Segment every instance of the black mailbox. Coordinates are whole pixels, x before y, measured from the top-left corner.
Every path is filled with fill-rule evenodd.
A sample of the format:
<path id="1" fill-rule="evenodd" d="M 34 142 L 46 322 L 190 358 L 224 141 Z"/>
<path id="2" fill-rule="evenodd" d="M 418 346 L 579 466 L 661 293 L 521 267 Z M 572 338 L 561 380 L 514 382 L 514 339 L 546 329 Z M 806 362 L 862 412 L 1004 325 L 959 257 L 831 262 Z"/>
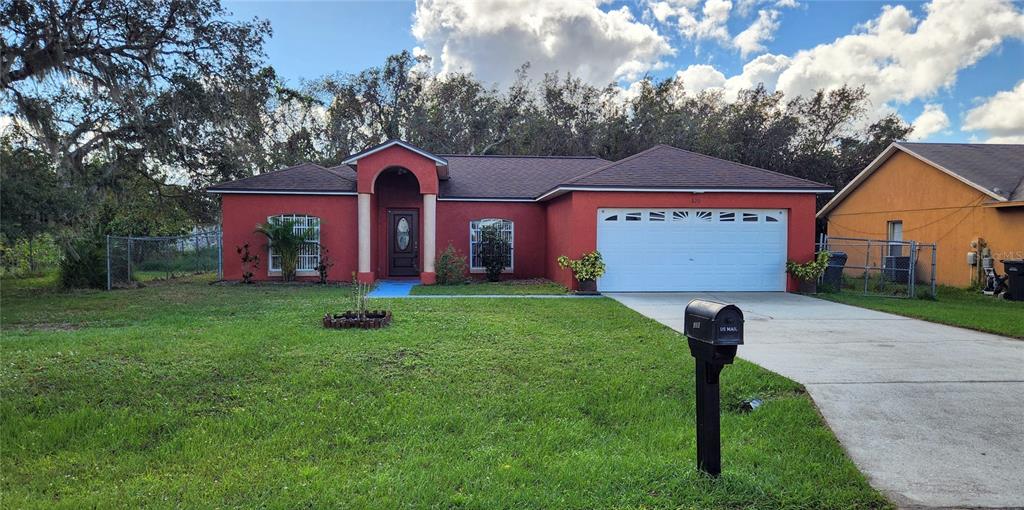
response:
<path id="1" fill-rule="evenodd" d="M 690 338 L 714 345 L 743 345 L 743 325 L 744 321 L 742 311 L 734 305 L 705 300 L 695 299 L 688 304 L 685 310 L 685 334 Z"/>
<path id="2" fill-rule="evenodd" d="M 695 358 L 697 457 L 697 468 L 713 476 L 719 476 L 721 469 L 720 420 L 720 399 L 719 376 L 724 365 L 733 363 L 739 345 L 743 345 L 743 313 L 736 305 L 697 299 L 692 301 L 686 306 L 684 328 L 691 354 Z"/>

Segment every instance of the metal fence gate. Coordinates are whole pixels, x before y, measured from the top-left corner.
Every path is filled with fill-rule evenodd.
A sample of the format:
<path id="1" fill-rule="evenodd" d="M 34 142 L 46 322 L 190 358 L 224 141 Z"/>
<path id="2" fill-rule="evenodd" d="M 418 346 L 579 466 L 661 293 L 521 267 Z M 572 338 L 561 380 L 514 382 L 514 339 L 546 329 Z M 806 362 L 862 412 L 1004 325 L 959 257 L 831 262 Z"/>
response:
<path id="1" fill-rule="evenodd" d="M 903 298 L 916 297 L 936 297 L 936 245 L 915 242 L 857 238 L 833 237 L 822 235 L 817 249 L 832 253 L 829 267 L 819 283 L 826 290 Z"/>
<path id="2" fill-rule="evenodd" d="M 134 287 L 149 281 L 166 280 L 187 275 L 216 274 L 217 278 L 222 278 L 222 235 L 220 229 L 215 227 L 206 229 L 198 228 L 189 234 L 178 236 L 152 237 L 122 236 L 107 236 L 107 289 Z"/>

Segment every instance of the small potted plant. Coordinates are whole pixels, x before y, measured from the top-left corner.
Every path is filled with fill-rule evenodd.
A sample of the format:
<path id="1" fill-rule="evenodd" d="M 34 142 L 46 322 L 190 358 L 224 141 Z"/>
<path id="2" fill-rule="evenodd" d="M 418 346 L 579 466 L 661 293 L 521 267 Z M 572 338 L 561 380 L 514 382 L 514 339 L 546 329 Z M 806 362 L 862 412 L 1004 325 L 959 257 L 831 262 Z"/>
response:
<path id="1" fill-rule="evenodd" d="M 580 259 L 570 259 L 565 255 L 558 257 L 557 262 L 562 269 L 570 268 L 578 283 L 578 294 L 598 294 L 596 280 L 605 274 L 606 268 L 601 255 L 596 249 L 595 251 L 585 254 Z"/>
<path id="2" fill-rule="evenodd" d="M 791 260 L 786 263 L 787 272 L 799 280 L 799 287 L 798 292 L 806 294 L 814 294 L 817 290 L 817 283 L 826 270 L 830 257 L 830 253 L 826 251 L 822 251 L 817 253 L 815 260 L 804 263 L 797 263 Z"/>
<path id="3" fill-rule="evenodd" d="M 372 285 L 358 282 L 353 273 L 353 280 L 354 292 L 352 296 L 353 308 L 341 314 L 334 314 L 328 313 L 323 316 L 322 323 L 325 328 L 342 329 L 356 328 L 363 329 L 376 329 L 388 326 L 392 321 L 392 309 L 370 309 L 368 295 Z"/>

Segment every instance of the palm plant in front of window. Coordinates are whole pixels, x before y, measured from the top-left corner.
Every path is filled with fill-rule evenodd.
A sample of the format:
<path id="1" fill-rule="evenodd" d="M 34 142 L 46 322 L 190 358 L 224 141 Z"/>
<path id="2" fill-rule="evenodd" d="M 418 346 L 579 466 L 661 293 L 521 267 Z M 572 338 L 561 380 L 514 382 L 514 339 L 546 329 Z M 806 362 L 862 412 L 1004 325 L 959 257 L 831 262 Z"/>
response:
<path id="1" fill-rule="evenodd" d="M 294 281 L 299 255 L 304 246 L 316 244 L 316 232 L 313 228 L 295 229 L 296 221 L 287 219 L 281 220 L 272 219 L 267 222 L 257 226 L 255 232 L 261 234 L 266 237 L 268 246 L 280 260 L 280 273 L 283 281 Z"/>

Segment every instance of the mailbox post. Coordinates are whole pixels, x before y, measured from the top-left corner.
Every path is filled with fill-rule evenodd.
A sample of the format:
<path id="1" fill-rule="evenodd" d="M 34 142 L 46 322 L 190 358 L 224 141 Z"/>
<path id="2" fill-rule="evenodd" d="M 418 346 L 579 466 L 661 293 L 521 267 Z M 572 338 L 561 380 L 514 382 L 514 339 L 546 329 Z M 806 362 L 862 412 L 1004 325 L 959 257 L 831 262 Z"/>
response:
<path id="1" fill-rule="evenodd" d="M 721 473 L 720 406 L 719 374 L 724 366 L 734 361 L 738 346 L 743 344 L 743 315 L 741 310 L 734 305 L 705 300 L 694 299 L 685 308 L 685 324 L 684 328 L 691 354 L 695 358 L 697 468 L 713 476 L 717 476 Z"/>

